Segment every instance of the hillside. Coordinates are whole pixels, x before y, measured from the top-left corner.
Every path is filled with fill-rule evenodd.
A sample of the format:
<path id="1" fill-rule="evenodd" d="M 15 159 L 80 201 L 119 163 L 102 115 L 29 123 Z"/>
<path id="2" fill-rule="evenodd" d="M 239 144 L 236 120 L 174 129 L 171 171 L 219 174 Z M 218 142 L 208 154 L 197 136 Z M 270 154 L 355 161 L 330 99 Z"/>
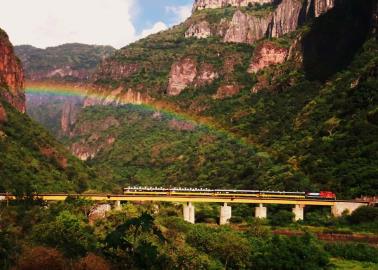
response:
<path id="1" fill-rule="evenodd" d="M 49 80 L 69 82 L 85 81 L 89 79 L 97 65 L 105 58 L 111 55 L 116 50 L 110 46 L 104 46 L 90 45 L 75 43 L 70 44 L 66 44 L 54 47 L 49 47 L 45 49 L 41 49 L 28 45 L 15 46 L 15 53 L 21 60 L 26 71 L 25 76 L 27 80 L 35 81 L 36 80 Z"/>
<path id="2" fill-rule="evenodd" d="M 63 192 L 64 191 L 83 191 L 88 188 L 89 184 L 95 184 L 95 176 L 87 166 L 81 163 L 78 159 L 74 157 L 45 130 L 23 113 L 25 110 L 25 105 L 23 85 L 23 70 L 19 61 L 14 54 L 12 46 L 5 32 L 0 29 L 0 80 L 1 84 L 0 89 L 0 192 L 13 192 L 17 194 L 27 193 L 36 191 L 40 192 L 47 191 Z"/>
<path id="3" fill-rule="evenodd" d="M 165 32 L 154 35 L 121 49 L 103 63 L 97 71 L 95 83 L 104 89 L 112 88 L 118 91 L 101 90 L 101 94 L 117 97 L 123 96 L 119 89 L 132 90 L 149 99 L 162 101 L 179 111 L 209 119 L 220 126 L 264 148 L 284 164 L 290 164 L 292 169 L 305 176 L 295 181 L 306 184 L 306 179 L 323 189 L 329 189 L 349 197 L 377 193 L 376 175 L 378 171 L 376 138 L 378 134 L 378 128 L 375 119 L 377 104 L 377 43 L 373 33 L 376 22 L 372 20 L 377 1 L 368 1 L 366 5 L 361 5 L 359 1 L 341 1 L 332 9 L 322 15 L 314 11 L 303 17 L 303 7 L 297 1 L 281 1 L 278 6 L 272 5 L 240 8 L 206 9 L 197 11 L 184 23 Z M 292 8 L 297 5 L 298 18 L 302 16 L 302 23 L 287 29 L 273 31 L 276 24 L 268 26 L 267 36 L 252 36 L 257 33 L 240 17 L 243 12 L 249 21 L 264 18 L 292 22 L 294 13 L 283 13 L 287 6 Z M 227 39 L 228 35 L 219 30 L 226 25 L 227 31 L 243 38 Z M 252 43 L 243 37 L 255 37 L 260 40 Z M 282 33 L 278 38 L 273 33 Z"/>
<path id="4" fill-rule="evenodd" d="M 354 197 L 363 194 L 376 194 L 378 190 L 376 180 L 378 147 L 375 139 L 378 134 L 376 118 L 377 102 L 377 64 L 376 19 L 377 1 L 366 1 L 366 6 L 355 0 L 333 1 L 312 0 L 308 1 L 284 0 L 260 4 L 255 3 L 238 6 L 232 1 L 219 9 L 215 0 L 215 6 L 193 9 L 193 14 L 187 21 L 166 31 L 148 37 L 119 50 L 102 62 L 93 76 L 94 93 L 98 98 L 84 100 L 84 106 L 132 103 L 147 103 L 158 108 L 166 108 L 226 131 L 234 137 L 246 141 L 245 152 L 254 149 L 269 160 L 267 167 L 260 167 L 257 154 L 250 153 L 258 159 L 244 159 L 256 171 L 226 177 L 224 182 L 199 177 L 201 170 L 206 170 L 201 162 L 186 161 L 180 164 L 179 151 L 193 157 L 198 156 L 198 144 L 180 140 L 180 134 L 165 134 L 166 124 L 161 123 L 159 129 L 154 128 L 157 124 L 149 118 L 138 116 L 136 126 L 126 124 L 110 128 L 90 138 L 86 128 L 101 126 L 107 116 L 129 118 L 124 109 L 95 107 L 95 114 L 88 109 L 77 115 L 78 121 L 72 124 L 65 140 L 71 143 L 71 150 L 78 156 L 87 160 L 96 169 L 115 172 L 115 182 L 144 184 L 148 169 L 152 166 L 156 183 L 162 183 L 160 176 L 167 176 L 167 168 L 174 164 L 180 184 L 188 184 L 193 180 L 206 186 L 222 183 L 219 187 L 242 183 L 240 187 L 248 187 L 296 190 L 333 190 L 343 197 Z M 151 165 L 150 150 L 167 146 L 166 137 L 173 138 L 168 147 L 176 143 L 184 145 L 158 166 Z M 213 146 L 215 152 L 220 148 L 232 152 L 236 150 L 225 142 Z M 108 150 L 105 142 L 109 139 L 120 150 Z M 225 155 L 231 167 L 236 166 L 235 157 Z M 220 166 L 216 159 L 210 159 L 211 166 Z M 121 163 L 127 150 L 130 158 Z M 137 166 L 144 175 L 136 177 Z M 207 3 L 196 1 L 194 6 Z M 189 182 L 186 178 L 194 171 Z M 125 168 L 133 172 L 127 175 Z M 137 134 L 133 139 L 125 139 Z"/>

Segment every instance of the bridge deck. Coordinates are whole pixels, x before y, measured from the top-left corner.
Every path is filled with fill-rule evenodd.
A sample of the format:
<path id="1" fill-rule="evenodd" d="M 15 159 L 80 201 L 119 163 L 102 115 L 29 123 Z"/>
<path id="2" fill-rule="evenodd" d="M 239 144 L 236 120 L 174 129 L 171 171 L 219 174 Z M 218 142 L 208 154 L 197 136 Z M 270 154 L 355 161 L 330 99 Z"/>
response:
<path id="1" fill-rule="evenodd" d="M 333 206 L 337 202 L 334 200 L 326 200 L 304 199 L 276 198 L 264 198 L 248 197 L 226 196 L 204 196 L 192 195 L 188 196 L 168 195 L 164 196 L 160 195 L 124 195 L 90 194 L 39 194 L 34 197 L 47 201 L 64 201 L 69 196 L 84 198 L 89 200 L 98 201 L 150 201 L 173 202 L 180 202 L 184 203 L 188 202 L 209 203 L 234 203 L 257 204 L 278 204 L 301 205 Z M 0 194 L 0 199 L 7 200 L 15 200 L 16 196 L 10 195 Z"/>

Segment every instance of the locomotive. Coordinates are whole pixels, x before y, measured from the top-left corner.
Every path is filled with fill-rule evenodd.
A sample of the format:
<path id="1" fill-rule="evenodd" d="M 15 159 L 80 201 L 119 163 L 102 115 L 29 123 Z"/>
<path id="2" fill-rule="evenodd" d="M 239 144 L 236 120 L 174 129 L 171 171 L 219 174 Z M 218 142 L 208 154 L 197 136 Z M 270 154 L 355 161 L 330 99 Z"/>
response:
<path id="1" fill-rule="evenodd" d="M 135 195 L 158 196 L 202 196 L 206 197 L 210 196 L 225 197 L 251 197 L 266 198 L 299 199 L 336 200 L 336 194 L 330 191 L 310 192 L 297 192 L 275 191 L 246 190 L 222 189 L 194 188 L 183 188 L 179 187 L 175 188 L 153 187 L 140 187 L 128 187 L 123 189 L 125 195 Z"/>

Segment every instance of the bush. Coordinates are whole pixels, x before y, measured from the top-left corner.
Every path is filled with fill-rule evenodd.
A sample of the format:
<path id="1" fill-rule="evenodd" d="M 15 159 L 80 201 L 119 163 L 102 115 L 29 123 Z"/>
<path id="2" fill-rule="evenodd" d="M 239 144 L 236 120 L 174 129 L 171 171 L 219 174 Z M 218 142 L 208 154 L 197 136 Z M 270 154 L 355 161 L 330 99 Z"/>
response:
<path id="1" fill-rule="evenodd" d="M 86 256 L 82 258 L 75 264 L 74 269 L 77 270 L 109 270 L 110 268 L 109 264 L 101 257 L 96 255 L 92 253 L 91 253 Z"/>
<path id="2" fill-rule="evenodd" d="M 43 247 L 37 247 L 25 252 L 21 257 L 17 265 L 17 269 L 22 270 L 38 270 L 42 269 L 47 270 L 60 270 L 67 269 L 65 260 L 63 256 L 60 252 L 55 249 Z"/>
<path id="3" fill-rule="evenodd" d="M 356 224 L 367 223 L 378 221 L 378 208 L 366 206 L 362 206 L 357 209 L 350 215 L 349 220 L 352 224 Z"/>
<path id="4" fill-rule="evenodd" d="M 333 256 L 343 258 L 349 260 L 365 261 L 368 262 L 378 263 L 378 248 L 372 247 L 366 244 L 355 244 L 333 243 L 329 243 L 325 245 L 325 249 Z"/>
<path id="5" fill-rule="evenodd" d="M 285 210 L 281 210 L 271 216 L 270 221 L 271 225 L 276 226 L 286 226 L 292 223 L 294 218 L 294 214 L 292 212 Z"/>
<path id="6" fill-rule="evenodd" d="M 273 238 L 264 245 L 263 244 L 258 246 L 259 249 L 255 253 L 252 260 L 253 269 L 288 270 L 300 270 L 304 269 L 308 270 L 325 269 L 329 266 L 329 256 L 324 250 L 321 244 L 309 234 L 306 234 L 301 237 L 284 237 L 275 235 Z"/>

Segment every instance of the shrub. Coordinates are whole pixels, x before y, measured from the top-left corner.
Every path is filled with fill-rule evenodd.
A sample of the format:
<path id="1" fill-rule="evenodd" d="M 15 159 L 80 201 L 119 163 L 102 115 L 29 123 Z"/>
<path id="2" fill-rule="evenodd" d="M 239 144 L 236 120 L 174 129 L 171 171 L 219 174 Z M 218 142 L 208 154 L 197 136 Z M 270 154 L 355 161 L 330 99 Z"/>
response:
<path id="1" fill-rule="evenodd" d="M 110 268 L 109 264 L 101 257 L 96 255 L 92 253 L 89 253 L 88 255 L 82 258 L 75 264 L 74 269 L 77 270 L 109 270 Z"/>
<path id="2" fill-rule="evenodd" d="M 349 220 L 352 224 L 370 223 L 371 222 L 378 221 L 378 208 L 366 206 L 364 206 L 357 209 L 350 215 Z"/>
<path id="3" fill-rule="evenodd" d="M 325 248 L 332 256 L 352 260 L 371 262 L 378 263 L 378 248 L 372 247 L 366 244 L 358 243 L 359 244 L 329 243 L 325 245 Z"/>
<path id="4" fill-rule="evenodd" d="M 281 210 L 276 213 L 272 215 L 270 219 L 270 223 L 274 226 L 284 226 L 288 225 L 293 222 L 294 216 L 295 215 L 291 212 L 286 210 Z"/>
<path id="5" fill-rule="evenodd" d="M 36 247 L 28 251 L 26 251 L 21 257 L 17 265 L 17 269 L 22 270 L 41 270 L 39 269 L 48 270 L 59 270 L 68 269 L 64 266 L 66 266 L 65 260 L 62 254 L 58 250 L 50 248 L 42 247 Z"/>

